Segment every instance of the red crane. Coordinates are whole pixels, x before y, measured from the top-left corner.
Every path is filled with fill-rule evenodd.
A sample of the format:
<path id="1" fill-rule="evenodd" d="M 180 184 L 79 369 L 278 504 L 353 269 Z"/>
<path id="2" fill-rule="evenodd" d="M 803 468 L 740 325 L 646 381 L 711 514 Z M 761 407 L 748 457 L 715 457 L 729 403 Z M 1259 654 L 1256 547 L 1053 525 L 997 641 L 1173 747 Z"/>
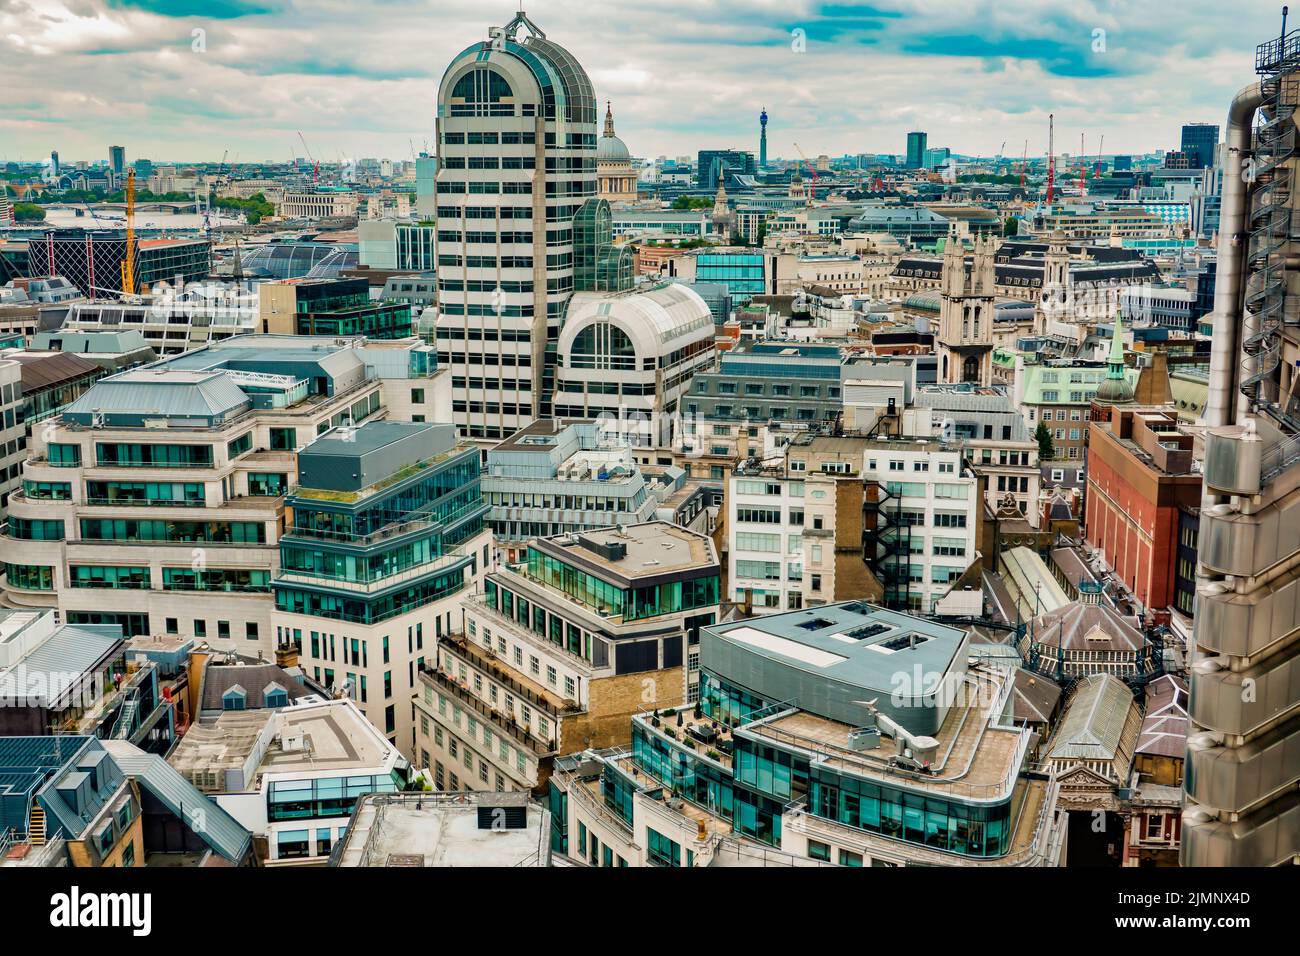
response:
<path id="1" fill-rule="evenodd" d="M 1054 145 L 1054 114 L 1049 114 L 1049 139 L 1048 162 L 1046 189 L 1046 201 L 1049 206 L 1053 202 L 1054 194 L 1054 172 L 1055 168 Z"/>

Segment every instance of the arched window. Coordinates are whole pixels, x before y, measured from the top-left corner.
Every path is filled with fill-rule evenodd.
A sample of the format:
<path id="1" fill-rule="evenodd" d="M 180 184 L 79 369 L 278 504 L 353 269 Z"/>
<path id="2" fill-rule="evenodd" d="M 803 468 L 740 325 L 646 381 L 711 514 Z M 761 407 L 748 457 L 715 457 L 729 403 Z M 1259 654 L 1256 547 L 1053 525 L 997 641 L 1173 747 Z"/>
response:
<path id="1" fill-rule="evenodd" d="M 636 370 L 636 351 L 627 334 L 620 328 L 608 322 L 597 321 L 582 329 L 575 338 L 569 354 L 568 364 L 570 368 Z"/>
<path id="2" fill-rule="evenodd" d="M 450 112 L 452 116 L 514 116 L 513 91 L 505 77 L 493 70 L 477 66 L 465 74 L 455 83 L 450 95 Z"/>

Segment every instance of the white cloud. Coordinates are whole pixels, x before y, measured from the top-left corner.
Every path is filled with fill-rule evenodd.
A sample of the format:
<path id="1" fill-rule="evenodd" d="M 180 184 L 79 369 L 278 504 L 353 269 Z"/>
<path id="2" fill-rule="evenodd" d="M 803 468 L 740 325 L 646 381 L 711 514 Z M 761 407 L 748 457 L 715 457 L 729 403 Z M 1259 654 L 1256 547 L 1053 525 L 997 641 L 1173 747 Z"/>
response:
<path id="1" fill-rule="evenodd" d="M 612 99 L 620 134 L 636 154 L 674 155 L 722 145 L 757 149 L 758 112 L 768 108 L 770 154 L 792 156 L 796 141 L 809 153 L 901 152 L 908 129 L 927 129 L 931 143 L 964 152 L 992 152 L 1004 140 L 1011 155 L 1045 150 L 1048 112 L 1056 113 L 1058 142 L 1076 149 L 1080 130 L 1092 141 L 1105 132 L 1108 151 L 1141 151 L 1175 145 L 1183 121 L 1219 121 L 1234 90 L 1253 78 L 1253 45 L 1277 32 L 1275 3 L 1258 0 L 1233 5 L 1187 0 L 1174 11 L 1161 4 L 1039 0 L 878 0 L 877 9 L 900 15 L 872 17 L 856 4 L 818 4 L 802 0 L 552 0 L 540 6 L 529 14 L 586 66 L 601 100 Z M 297 129 L 320 157 L 379 155 L 403 157 L 432 137 L 437 81 L 449 59 L 513 13 L 511 1 L 266 0 L 273 13 L 235 18 L 165 17 L 140 8 L 177 5 L 98 0 L 0 0 L 0 88 L 9 92 L 0 120 L 0 158 L 37 159 L 56 147 L 66 158 L 101 158 L 110 142 L 126 144 L 129 155 L 180 160 L 218 157 L 226 149 L 243 160 L 286 158 L 301 151 Z M 790 29 L 806 30 L 807 53 L 791 50 Z M 193 28 L 206 30 L 207 53 L 191 52 Z M 1106 30 L 1106 51 L 1092 52 L 1094 29 Z"/>

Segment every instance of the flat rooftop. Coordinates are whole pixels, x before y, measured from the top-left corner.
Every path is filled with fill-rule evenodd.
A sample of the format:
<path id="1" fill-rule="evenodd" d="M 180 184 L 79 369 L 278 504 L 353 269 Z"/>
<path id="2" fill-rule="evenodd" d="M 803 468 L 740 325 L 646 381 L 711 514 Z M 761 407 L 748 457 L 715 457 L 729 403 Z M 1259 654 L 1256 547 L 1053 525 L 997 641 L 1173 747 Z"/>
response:
<path id="1" fill-rule="evenodd" d="M 348 825 L 344 844 L 334 865 L 342 867 L 488 867 L 545 866 L 549 859 L 549 814 L 525 794 L 481 792 L 451 793 L 423 793 L 362 796 Z M 501 824 L 523 811 L 522 827 Z"/>
<path id="2" fill-rule="evenodd" d="M 267 773 L 367 770 L 382 766 L 392 751 L 358 710 L 333 702 L 280 709 L 224 713 L 213 721 L 195 724 L 183 737 L 167 761 L 190 780 L 195 772 L 218 773 L 243 768 L 268 739 L 253 771 L 255 778 Z M 303 734 L 305 746 L 300 750 L 285 750 L 281 742 L 286 732 Z M 246 790 L 256 789 L 256 780 L 248 780 Z"/>
<path id="3" fill-rule="evenodd" d="M 882 727 L 879 745 L 875 750 L 855 750 L 849 736 L 859 728 L 803 711 L 786 712 L 743 726 L 738 733 L 786 747 L 795 746 L 819 755 L 820 763 L 835 771 L 901 787 L 974 800 L 1004 799 L 1012 791 L 1021 765 L 1023 733 L 1020 729 L 995 726 L 1004 683 L 1012 679 L 1010 671 L 994 666 L 980 666 L 966 672 L 963 690 L 934 736 L 939 744 L 934 768 L 928 775 L 889 765 L 897 750 L 895 739 Z"/>
<path id="4" fill-rule="evenodd" d="M 351 458 L 386 447 L 414 435 L 434 431 L 435 425 L 394 421 L 371 421 L 345 432 L 333 430 L 318 438 L 304 450 L 317 455 L 328 455 Z"/>
<path id="5" fill-rule="evenodd" d="M 710 626 L 710 633 L 769 660 L 868 689 L 888 689 L 895 674 L 921 668 L 922 673 L 946 674 L 966 641 L 964 630 L 856 600 Z"/>
<path id="6" fill-rule="evenodd" d="M 537 540 L 533 546 L 564 561 L 589 568 L 599 576 L 615 576 L 631 581 L 676 574 L 688 570 L 717 567 L 717 557 L 710 538 L 666 522 L 656 521 L 616 528 L 586 532 Z"/>
<path id="7" fill-rule="evenodd" d="M 558 444 L 561 435 L 572 425 L 582 423 L 594 423 L 596 419 L 586 418 L 541 418 L 534 421 L 509 436 L 494 447 L 492 451 L 544 451 Z"/>

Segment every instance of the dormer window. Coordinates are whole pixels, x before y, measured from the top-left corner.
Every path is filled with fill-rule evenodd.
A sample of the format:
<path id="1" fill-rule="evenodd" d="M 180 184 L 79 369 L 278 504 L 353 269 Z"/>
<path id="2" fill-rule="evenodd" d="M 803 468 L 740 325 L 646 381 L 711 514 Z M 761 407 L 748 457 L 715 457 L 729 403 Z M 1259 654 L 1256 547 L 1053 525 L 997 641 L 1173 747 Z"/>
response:
<path id="1" fill-rule="evenodd" d="M 263 691 L 264 705 L 269 708 L 280 708 L 287 707 L 289 703 L 287 691 L 284 687 L 274 682 L 267 684 Z"/>
<path id="2" fill-rule="evenodd" d="M 242 711 L 247 709 L 247 696 L 245 690 L 241 687 L 236 685 L 225 692 L 222 697 L 222 707 L 224 711 Z"/>

